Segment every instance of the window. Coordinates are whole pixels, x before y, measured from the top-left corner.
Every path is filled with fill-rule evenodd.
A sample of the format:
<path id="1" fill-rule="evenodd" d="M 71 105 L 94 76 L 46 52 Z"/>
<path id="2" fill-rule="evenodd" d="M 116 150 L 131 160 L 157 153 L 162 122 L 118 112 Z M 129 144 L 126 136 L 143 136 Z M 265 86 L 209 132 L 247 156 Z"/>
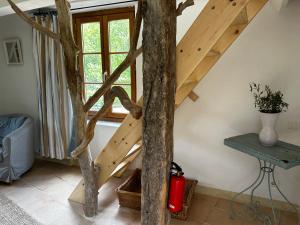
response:
<path id="1" fill-rule="evenodd" d="M 128 54 L 130 47 L 130 43 L 134 22 L 134 8 L 125 8 L 123 9 L 106 10 L 96 12 L 76 14 L 74 16 L 74 28 L 76 41 L 81 50 L 79 57 L 80 63 L 81 73 L 84 79 L 84 88 L 85 98 L 87 99 L 94 94 L 97 89 L 103 84 L 108 77 L 122 62 Z M 129 68 L 123 72 L 118 80 L 114 85 L 117 85 L 123 87 L 134 102 L 136 101 L 136 74 L 135 63 Z M 121 104 L 120 101 L 116 97 L 114 103 L 105 117 L 106 120 L 118 121 L 124 119 L 128 112 Z M 103 96 L 93 107 L 89 113 L 90 116 L 94 115 L 104 104 L 106 96 Z M 107 77 L 104 76 L 104 72 L 107 72 Z"/>

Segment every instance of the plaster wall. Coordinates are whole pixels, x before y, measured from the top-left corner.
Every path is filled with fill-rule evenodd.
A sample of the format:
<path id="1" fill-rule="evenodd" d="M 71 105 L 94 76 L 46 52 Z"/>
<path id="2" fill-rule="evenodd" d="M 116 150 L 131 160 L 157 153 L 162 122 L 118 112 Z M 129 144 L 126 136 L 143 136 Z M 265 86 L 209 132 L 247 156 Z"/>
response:
<path id="1" fill-rule="evenodd" d="M 201 185 L 238 192 L 255 180 L 258 173 L 258 163 L 256 159 L 231 149 L 223 145 L 224 138 L 245 133 L 260 131 L 259 113 L 254 110 L 253 99 L 250 93 L 248 84 L 253 81 L 271 85 L 272 88 L 281 90 L 290 105 L 288 112 L 281 114 L 277 127 L 281 139 L 296 144 L 300 145 L 300 132 L 299 128 L 300 112 L 299 90 L 300 80 L 299 73 L 300 46 L 299 42 L 300 38 L 300 1 L 291 1 L 289 5 L 278 12 L 269 2 L 264 8 L 196 88 L 195 92 L 200 96 L 199 100 L 195 103 L 188 99 L 183 104 L 176 113 L 175 126 L 175 160 L 183 166 L 187 175 L 198 179 Z M 300 167 L 287 171 L 280 169 L 276 170 L 279 186 L 293 202 L 300 204 L 299 188 L 300 184 Z M 267 197 L 267 189 L 265 185 L 256 193 L 261 196 Z M 189 17 L 183 17 L 182 21 L 187 21 Z M 280 199 L 277 193 L 274 197 Z M 193 14 L 186 11 L 188 15 Z"/>
<path id="2" fill-rule="evenodd" d="M 35 119 L 37 129 L 38 108 L 38 101 L 36 79 L 36 74 L 34 70 L 34 64 L 32 52 L 33 47 L 32 38 L 32 32 L 31 28 L 15 15 L 0 17 L 0 90 L 0 114 L 19 113 L 25 113 L 30 115 Z M 12 38 L 19 38 L 21 42 L 21 46 L 23 55 L 23 65 L 7 65 L 3 45 L 3 40 Z M 35 131 L 35 143 L 38 148 L 38 129 Z"/>

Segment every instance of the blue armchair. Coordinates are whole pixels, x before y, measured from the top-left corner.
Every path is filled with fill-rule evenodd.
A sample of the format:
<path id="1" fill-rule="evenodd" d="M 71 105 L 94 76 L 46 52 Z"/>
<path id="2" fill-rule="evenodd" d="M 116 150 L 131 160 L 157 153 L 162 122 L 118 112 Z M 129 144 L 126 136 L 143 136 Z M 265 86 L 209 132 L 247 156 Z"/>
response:
<path id="1" fill-rule="evenodd" d="M 7 115 L 0 116 L 0 181 L 9 183 L 20 178 L 21 175 L 30 169 L 33 164 L 34 160 L 33 129 L 33 120 L 30 116 L 21 114 L 13 114 Z"/>

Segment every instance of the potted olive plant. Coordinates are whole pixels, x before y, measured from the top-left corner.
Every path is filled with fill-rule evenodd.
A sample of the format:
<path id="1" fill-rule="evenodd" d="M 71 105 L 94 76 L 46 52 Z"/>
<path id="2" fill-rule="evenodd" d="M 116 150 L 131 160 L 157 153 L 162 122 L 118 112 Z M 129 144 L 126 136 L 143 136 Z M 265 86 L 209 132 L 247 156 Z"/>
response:
<path id="1" fill-rule="evenodd" d="M 284 101 L 282 92 L 280 91 L 273 92 L 268 85 L 265 85 L 263 89 L 260 84 L 250 83 L 250 92 L 253 94 L 255 102 L 255 108 L 257 108 L 261 114 L 262 129 L 259 134 L 259 139 L 262 145 L 267 146 L 272 146 L 276 144 L 278 140 L 278 135 L 275 129 L 276 122 L 280 113 L 287 110 L 289 105 Z"/>

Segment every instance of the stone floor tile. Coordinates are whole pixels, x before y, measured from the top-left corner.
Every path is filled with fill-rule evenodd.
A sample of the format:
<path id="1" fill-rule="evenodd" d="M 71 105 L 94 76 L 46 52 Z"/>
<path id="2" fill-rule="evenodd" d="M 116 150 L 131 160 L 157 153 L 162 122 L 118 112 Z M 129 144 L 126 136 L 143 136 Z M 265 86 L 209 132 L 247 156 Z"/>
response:
<path id="1" fill-rule="evenodd" d="M 140 211 L 120 207 L 117 198 L 116 189 L 124 180 L 128 174 L 121 179 L 113 178 L 106 184 L 101 189 L 99 193 L 99 207 L 97 216 L 90 218 L 85 218 L 81 205 L 67 201 L 67 199 L 82 177 L 79 168 L 66 166 L 47 162 L 40 161 L 27 173 L 23 176 L 21 180 L 14 182 L 10 185 L 0 183 L 0 192 L 5 194 L 34 218 L 45 225 L 140 225 Z M 248 220 L 231 220 L 229 216 L 229 201 L 205 195 L 198 195 L 193 199 L 191 209 L 189 213 L 189 217 L 187 221 L 176 220 L 172 219 L 171 225 L 264 225 L 260 222 Z M 282 221 L 281 225 L 297 225 L 295 214 L 287 213 L 283 213 L 281 217 Z M 267 212 L 271 212 L 270 209 L 263 209 Z M 241 207 L 237 203 L 236 207 Z"/>
<path id="2" fill-rule="evenodd" d="M 208 225 L 242 225 L 242 221 L 239 219 L 231 219 L 230 216 L 227 211 L 222 210 L 215 207 L 209 214 L 207 218 L 204 222 Z"/>

